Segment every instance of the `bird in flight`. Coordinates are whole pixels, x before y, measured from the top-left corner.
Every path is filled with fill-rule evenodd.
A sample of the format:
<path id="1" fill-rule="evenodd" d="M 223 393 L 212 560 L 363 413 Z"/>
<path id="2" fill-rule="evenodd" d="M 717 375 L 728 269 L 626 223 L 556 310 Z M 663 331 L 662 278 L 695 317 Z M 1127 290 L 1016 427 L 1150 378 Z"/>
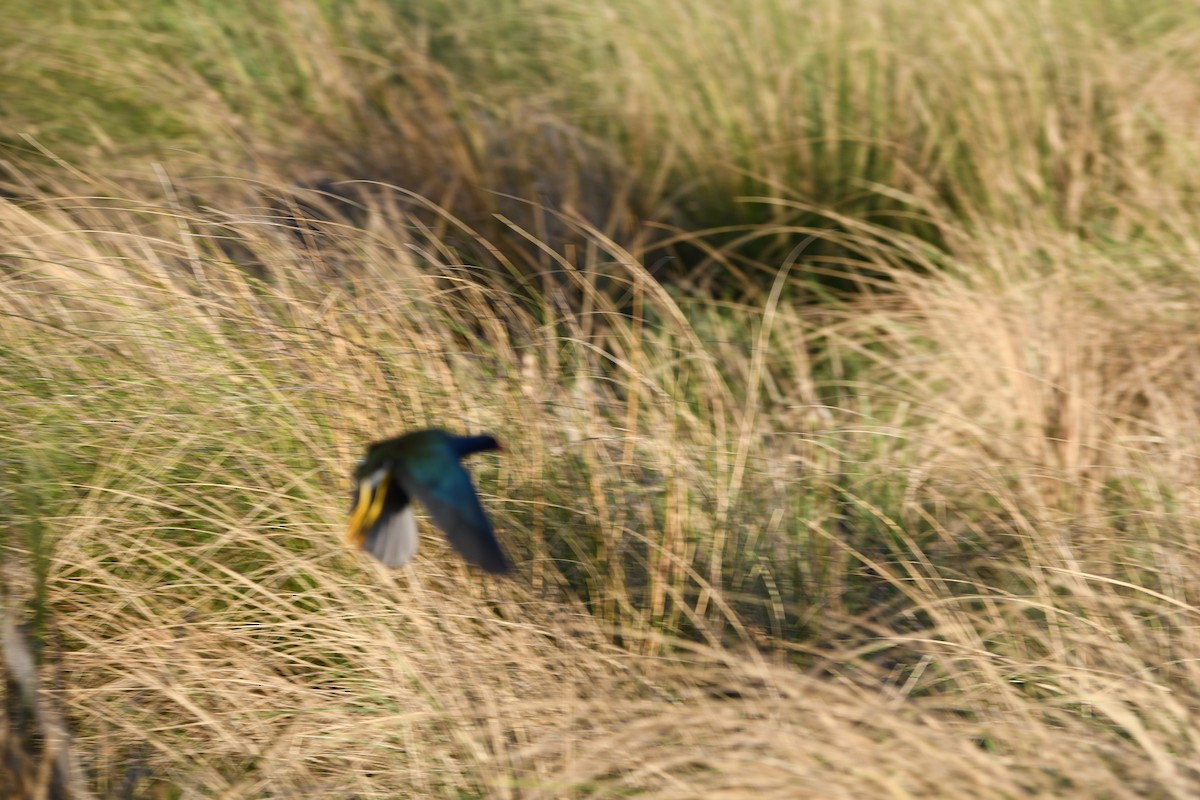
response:
<path id="1" fill-rule="evenodd" d="M 461 458 L 477 452 L 502 449 L 496 439 L 488 435 L 460 436 L 436 429 L 427 429 L 370 444 L 354 473 L 355 485 L 346 542 L 369 553 L 389 567 L 400 567 L 412 558 L 418 547 L 417 525 L 412 505 L 413 498 L 419 500 L 446 535 L 453 548 L 468 561 L 491 573 L 501 574 L 512 570 L 477 496 L 470 475 L 460 462 Z"/>

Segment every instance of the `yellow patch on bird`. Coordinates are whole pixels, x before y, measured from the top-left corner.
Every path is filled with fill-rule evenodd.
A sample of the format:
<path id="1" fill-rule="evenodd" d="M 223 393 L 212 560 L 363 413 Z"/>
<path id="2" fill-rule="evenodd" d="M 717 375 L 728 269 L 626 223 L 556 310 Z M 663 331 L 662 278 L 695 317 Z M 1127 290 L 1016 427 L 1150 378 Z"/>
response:
<path id="1" fill-rule="evenodd" d="M 359 496 L 352 513 L 345 542 L 361 549 L 365 542 L 367 534 L 381 515 L 385 500 L 390 477 L 386 476 L 373 488 L 370 480 L 361 481 L 359 487 Z"/>

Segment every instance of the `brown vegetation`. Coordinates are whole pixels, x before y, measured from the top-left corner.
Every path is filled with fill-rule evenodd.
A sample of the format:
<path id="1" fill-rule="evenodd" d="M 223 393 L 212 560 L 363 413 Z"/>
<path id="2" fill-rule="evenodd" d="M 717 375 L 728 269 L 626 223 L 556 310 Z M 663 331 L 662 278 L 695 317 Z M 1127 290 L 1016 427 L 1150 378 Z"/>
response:
<path id="1" fill-rule="evenodd" d="M 586 40 L 554 3 L 532 15 L 604 115 L 591 129 L 579 96 L 550 92 L 537 62 L 482 49 L 479 37 L 524 22 L 501 15 L 439 28 L 364 2 L 337 27 L 313 3 L 293 3 L 288 69 L 234 70 L 261 41 L 199 66 L 161 60 L 173 19 L 128 64 L 139 75 L 168 63 L 196 118 L 150 116 L 157 159 L 98 140 L 13 140 L 0 209 L 0 513 L 4 531 L 6 723 L 0 731 L 9 796 L 181 797 L 1190 798 L 1199 792 L 1200 419 L 1200 212 L 1195 208 L 1197 95 L 1189 67 L 1200 16 L 1160 10 L 1133 27 L 1118 4 L 1096 1 L 1034 19 L 1045 41 L 1021 39 L 1024 22 L 996 2 L 957 16 L 892 18 L 881 3 L 861 3 L 858 27 L 819 2 L 813 24 L 832 35 L 796 52 L 796 73 L 778 71 L 788 42 L 779 18 L 707 16 L 698 2 L 657 4 L 637 30 L 599 13 Z M 367 440 L 432 424 L 496 434 L 506 452 L 478 458 L 479 488 L 518 576 L 496 581 L 470 569 L 430 534 L 411 568 L 391 572 L 341 546 L 350 467 Z M 834 87 L 803 137 L 777 103 L 821 75 Z M 399 81 L 371 46 L 387 21 L 429 68 Z M 656 51 L 641 40 L 663 24 L 691 37 L 692 71 L 675 41 Z M 19 65 L 32 86 L 37 69 L 106 81 L 51 58 Z M 314 119 L 312 129 L 290 128 L 279 90 Z M 736 42 L 761 28 L 781 34 L 720 51 L 719 22 Z M 299 163 L 333 141 L 341 149 L 304 175 Z M 468 112 L 489 79 L 497 98 L 483 117 Z M 32 130 L 43 110 L 32 92 L 17 111 Z M 216 16 L 185 30 L 219 39 Z M 278 81 L 249 103 L 255 74 Z M 574 152 L 552 173 L 545 148 Z M 872 110 L 873 133 L 846 128 Z M 413 162 L 385 153 L 391 135 Z M 96 35 L 61 22 L 66 39 Z M 345 47 L 301 48 L 325 36 Z M 544 109 L 536 125 L 517 100 Z M 782 2 L 760 6 L 795 22 Z M 1048 46 L 1073 31 L 1079 46 Z"/>

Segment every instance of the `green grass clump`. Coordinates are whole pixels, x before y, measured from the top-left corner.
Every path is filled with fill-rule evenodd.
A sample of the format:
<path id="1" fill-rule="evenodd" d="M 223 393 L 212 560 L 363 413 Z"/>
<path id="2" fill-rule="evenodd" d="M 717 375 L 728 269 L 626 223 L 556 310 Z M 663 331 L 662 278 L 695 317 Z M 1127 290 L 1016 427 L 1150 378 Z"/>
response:
<path id="1" fill-rule="evenodd" d="M 306 185 L 327 178 L 385 181 L 427 196 L 478 230 L 529 275 L 555 268 L 493 216 L 501 214 L 560 252 L 564 241 L 583 248 L 587 239 L 561 227 L 557 212 L 578 215 L 652 263 L 665 256 L 671 283 L 715 267 L 724 280 L 750 293 L 812 228 L 852 234 L 861 220 L 944 246 L 944 232 L 929 206 L 1014 226 L 1035 208 L 1067 230 L 1091 236 L 1164 230 L 1163 208 L 1191 208 L 1196 164 L 1195 13 L 1165 1 L 1137 7 L 1101 0 L 1068 3 L 996 2 L 953 12 L 923 3 L 744 3 L 729 7 L 693 0 L 654 3 L 626 0 L 601 9 L 555 0 L 502 8 L 466 0 L 414 5 L 372 0 L 362 3 L 184 7 L 158 2 L 89 5 L 15 14 L 9 35 L 27 54 L 13 61 L 8 104 L 23 149 L 35 145 L 65 156 L 78 152 L 122 157 L 187 152 L 224 162 L 250 159 L 272 165 L 286 180 Z M 845 256 L 847 250 L 822 240 L 813 251 Z"/>

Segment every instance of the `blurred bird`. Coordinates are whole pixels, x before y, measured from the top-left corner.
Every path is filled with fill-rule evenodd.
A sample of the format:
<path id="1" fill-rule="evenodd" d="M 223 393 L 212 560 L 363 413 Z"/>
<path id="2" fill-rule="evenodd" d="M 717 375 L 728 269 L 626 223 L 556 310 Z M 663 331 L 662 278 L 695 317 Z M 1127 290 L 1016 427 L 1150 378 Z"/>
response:
<path id="1" fill-rule="evenodd" d="M 417 525 L 411 502 L 414 498 L 420 500 L 455 549 L 468 561 L 492 573 L 507 573 L 511 567 L 480 504 L 469 474 L 460 462 L 461 458 L 476 452 L 503 449 L 492 436 L 460 436 L 436 429 L 428 429 L 371 444 L 353 474 L 356 485 L 346 543 L 366 551 L 390 567 L 402 566 L 412 558 L 418 547 Z"/>

